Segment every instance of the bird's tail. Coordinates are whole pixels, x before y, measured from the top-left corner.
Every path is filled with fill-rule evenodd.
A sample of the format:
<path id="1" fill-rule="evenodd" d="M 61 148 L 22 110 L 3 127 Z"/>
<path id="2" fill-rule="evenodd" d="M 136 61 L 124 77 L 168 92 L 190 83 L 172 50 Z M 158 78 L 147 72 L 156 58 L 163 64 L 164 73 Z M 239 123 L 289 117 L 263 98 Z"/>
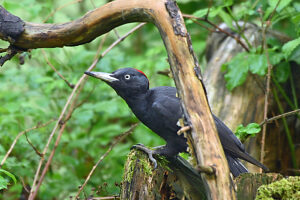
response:
<path id="1" fill-rule="evenodd" d="M 264 172 L 269 172 L 269 169 L 264 165 L 255 159 L 246 152 L 242 155 L 239 155 L 239 159 L 240 158 L 257 166 L 263 169 Z"/>
<path id="2" fill-rule="evenodd" d="M 247 173 L 248 171 L 248 170 L 241 162 L 238 158 L 231 157 L 230 155 L 226 155 L 226 156 L 230 170 L 234 177 L 236 177 L 240 175 L 242 173 Z"/>

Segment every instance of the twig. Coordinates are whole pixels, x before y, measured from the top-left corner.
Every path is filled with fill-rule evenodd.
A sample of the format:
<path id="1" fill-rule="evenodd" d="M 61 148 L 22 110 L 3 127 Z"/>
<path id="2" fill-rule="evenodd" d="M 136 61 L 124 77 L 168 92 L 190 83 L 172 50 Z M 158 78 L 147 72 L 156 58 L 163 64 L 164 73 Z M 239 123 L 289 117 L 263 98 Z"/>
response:
<path id="1" fill-rule="evenodd" d="M 267 80 L 266 89 L 264 105 L 264 121 L 268 120 L 267 119 L 268 107 L 268 101 L 270 90 L 270 84 L 271 76 L 272 66 L 269 59 L 268 51 L 267 48 L 265 52 L 267 59 L 268 65 Z M 265 145 L 265 141 L 266 131 L 267 127 L 265 123 L 263 126 L 263 129 L 261 143 L 261 149 L 260 162 L 263 163 L 264 163 L 264 156 L 265 152 L 264 151 Z M 263 36 L 265 39 L 265 30 L 263 27 Z M 262 169 L 259 170 L 262 172 Z M 264 45 L 266 45 L 265 42 Z"/>
<path id="2" fill-rule="evenodd" d="M 92 199 L 90 200 L 118 200 L 121 198 L 117 196 L 112 196 L 110 197 L 92 197 Z"/>
<path id="3" fill-rule="evenodd" d="M 114 29 L 113 30 L 118 39 L 120 38 L 120 36 L 117 31 L 118 30 Z"/>
<path id="4" fill-rule="evenodd" d="M 136 123 L 130 127 L 130 129 L 125 132 L 120 134 L 110 146 L 105 153 L 104 153 L 93 167 L 92 169 L 85 180 L 85 181 L 80 188 L 77 193 L 75 197 L 75 200 L 78 198 L 81 192 L 84 188 L 89 180 L 91 176 L 94 172 L 96 168 L 102 161 L 111 151 L 114 147 L 114 146 L 120 142 L 126 137 L 130 134 L 131 134 L 138 124 L 139 123 Z"/>
<path id="5" fill-rule="evenodd" d="M 253 47 L 252 46 L 248 40 L 243 33 L 244 31 L 246 26 L 246 22 L 243 23 L 243 28 L 241 28 L 238 22 L 238 21 L 234 16 L 231 9 L 229 8 L 231 7 L 226 7 L 227 10 L 230 17 L 231 17 L 235 24 L 236 28 L 237 29 L 233 31 L 235 31 L 244 39 L 249 48 Z"/>
<path id="6" fill-rule="evenodd" d="M 123 36 L 117 40 L 109 47 L 101 54 L 101 58 L 102 57 L 105 55 L 114 47 L 119 43 L 122 41 L 131 34 L 146 24 L 147 23 L 141 23 L 135 27 L 128 32 Z"/>
<path id="7" fill-rule="evenodd" d="M 36 153 L 38 156 L 42 157 L 43 155 L 43 154 L 39 152 L 37 148 L 32 144 L 27 135 L 27 133 L 25 133 L 25 136 L 28 143 L 33 149 Z"/>
<path id="8" fill-rule="evenodd" d="M 208 20 L 209 15 L 212 5 L 212 0 L 209 0 L 209 4 L 207 12 L 205 16 L 205 19 Z"/>
<path id="9" fill-rule="evenodd" d="M 271 77 L 272 65 L 270 64 L 267 47 L 265 40 L 266 39 L 265 32 L 266 29 L 263 27 L 262 26 L 263 44 L 264 48 L 266 49 L 265 52 L 267 58 L 268 66 L 267 79 L 265 96 L 264 103 L 264 121 L 268 120 L 267 119 L 268 107 L 268 101 L 270 90 L 270 83 Z M 263 163 L 264 163 L 264 156 L 265 152 L 264 151 L 265 145 L 265 141 L 266 131 L 267 127 L 265 123 L 263 126 L 263 127 L 261 143 L 260 162 Z M 262 172 L 262 169 L 260 169 L 260 172 Z"/>
<path id="10" fill-rule="evenodd" d="M 74 95 L 77 89 L 77 93 L 64 120 L 63 119 L 66 109 L 62 109 L 65 110 L 61 113 L 60 118 L 57 123 L 58 123 L 60 127 L 57 139 L 48 159 L 48 160 L 42 172 L 41 177 L 37 185 L 37 191 L 41 184 L 47 172 L 51 162 L 52 162 L 53 157 L 57 147 L 60 141 L 60 139 L 65 128 L 66 123 L 71 117 L 73 112 L 77 107 L 75 108 L 76 103 L 80 93 L 83 88 L 85 81 L 87 77 L 83 75 L 77 83 L 71 94 L 68 99 L 67 104 L 66 102 L 65 108 L 67 108 L 73 98 Z M 92 64 L 89 68 L 89 69 L 93 69 L 96 65 L 99 60 L 99 55 L 102 48 L 106 39 L 108 34 L 106 34 L 101 41 L 94 58 L 94 62 Z M 51 132 L 55 133 L 58 126 L 56 126 Z M 36 173 L 37 176 L 40 175 Z M 40 170 L 40 168 L 37 169 Z M 36 195 L 35 193 L 34 196 Z"/>
<path id="11" fill-rule="evenodd" d="M 24 179 L 21 177 L 19 178 L 23 187 L 25 191 L 29 194 L 30 190 L 29 192 L 30 189 L 29 188 L 30 186 L 25 184 Z"/>
<path id="12" fill-rule="evenodd" d="M 235 36 L 229 32 L 223 29 L 216 25 L 212 22 L 205 18 L 196 17 L 192 15 L 184 14 L 183 13 L 183 17 L 191 19 L 195 19 L 203 21 L 214 27 L 216 29 L 232 38 L 239 44 L 248 52 L 250 52 L 249 48 L 236 36 Z"/>
<path id="13" fill-rule="evenodd" d="M 35 197 L 40 186 L 49 167 L 55 152 L 56 148 L 57 147 L 64 129 L 66 124 L 63 119 L 63 117 L 67 110 L 70 104 L 72 99 L 81 83 L 84 81 L 85 77 L 86 76 L 82 75 L 78 82 L 77 82 L 70 95 L 54 127 L 49 137 L 46 145 L 43 151 L 43 155 L 45 155 L 48 150 L 50 142 L 51 142 L 55 133 L 58 128 L 59 127 L 60 127 L 60 131 L 59 132 L 54 146 L 47 161 L 47 162 L 44 167 L 40 178 L 38 182 L 37 184 L 37 182 L 41 169 L 42 166 L 44 162 L 45 158 L 43 156 L 41 159 L 38 166 L 31 189 L 30 195 L 28 199 L 29 200 L 33 200 Z M 96 65 L 98 61 L 99 57 L 100 56 L 96 56 L 93 62 L 89 68 L 89 69 L 93 69 Z M 104 39 L 105 38 L 103 38 L 99 46 L 102 46 Z M 67 120 L 72 113 L 69 111 L 67 118 Z"/>
<path id="14" fill-rule="evenodd" d="M 0 56 L 0 66 L 3 66 L 4 63 L 14 57 L 18 52 L 13 46 L 10 46 L 7 50 L 7 54 L 3 56 Z"/>
<path id="15" fill-rule="evenodd" d="M 273 66 L 272 65 L 270 61 L 269 55 L 267 47 L 266 38 L 266 31 L 271 23 L 269 22 L 271 19 L 272 18 L 267 19 L 269 20 L 265 27 L 262 15 L 262 11 L 260 11 L 262 27 L 262 41 L 263 43 L 262 48 L 266 49 L 265 50 L 265 55 L 267 59 L 268 67 L 267 78 L 266 89 L 264 107 L 264 121 L 268 120 L 267 119 L 268 109 L 268 101 L 270 90 L 271 74 Z M 261 143 L 260 161 L 263 165 L 264 161 L 264 160 L 265 150 L 264 152 L 265 146 L 265 141 L 267 126 L 266 122 L 263 126 L 262 136 Z M 279 0 L 277 4 L 274 9 L 275 11 L 279 4 L 280 0 Z M 260 171 L 262 174 L 262 170 L 260 167 Z"/>
<path id="16" fill-rule="evenodd" d="M 52 161 L 57 145 L 58 145 L 66 123 L 64 122 L 63 121 L 63 117 L 72 100 L 75 93 L 83 81 L 86 79 L 87 75 L 83 74 L 79 80 L 76 84 L 65 105 L 55 126 L 50 135 L 47 143 L 43 151 L 44 156 L 47 151 L 48 151 L 49 145 L 58 127 L 61 126 L 53 149 L 43 170 L 40 178 L 38 184 L 37 181 L 39 177 L 40 171 L 45 159 L 43 156 L 40 161 L 36 172 L 31 190 L 30 196 L 29 196 L 28 200 L 33 200 L 37 194 L 37 192 L 46 174 L 50 164 Z M 109 51 L 119 43 L 122 41 L 132 33 L 147 23 L 141 23 L 132 29 L 119 39 L 117 40 L 106 49 L 100 56 L 96 56 L 96 58 L 91 65 L 87 70 L 89 71 L 93 70 L 96 65 L 97 64 L 99 59 L 106 55 Z M 100 46 L 98 49 L 100 53 Z"/>
<path id="17" fill-rule="evenodd" d="M 265 123 L 269 123 L 275 120 L 285 117 L 296 114 L 299 112 L 300 114 L 300 109 L 299 109 L 292 111 L 284 113 L 285 114 L 278 115 L 276 116 L 265 120 L 259 124 L 261 126 L 265 124 Z"/>
<path id="18" fill-rule="evenodd" d="M 47 63 L 57 74 L 60 78 L 64 80 L 69 87 L 73 89 L 74 88 L 74 84 L 72 84 L 59 72 L 57 70 L 52 64 L 47 57 L 46 52 L 42 49 L 41 51 Z"/>
<path id="19" fill-rule="evenodd" d="M 92 94 L 95 89 L 95 84 L 92 89 L 84 99 L 77 104 L 76 103 L 75 108 L 78 108 L 79 107 L 88 101 L 89 98 Z"/>
<path id="20" fill-rule="evenodd" d="M 273 17 L 275 13 L 277 8 L 279 5 L 281 1 L 282 0 L 278 0 L 278 1 L 273 10 L 270 16 L 268 17 L 267 22 L 268 22 L 269 20 L 270 22 Z M 271 23 L 267 23 L 267 29 L 269 27 Z"/>
<path id="21" fill-rule="evenodd" d="M 199 25 L 205 29 L 213 33 L 214 32 L 218 32 L 214 29 L 212 29 L 202 24 L 196 20 L 195 19 L 191 19 L 193 22 Z"/>
<path id="22" fill-rule="evenodd" d="M 24 134 L 30 131 L 40 128 L 44 127 L 55 121 L 55 119 L 52 119 L 47 122 L 43 124 L 38 123 L 37 125 L 31 128 L 27 129 L 26 130 L 19 133 L 14 140 L 8 151 L 4 157 L 1 162 L 0 167 L 1 168 L 5 162 L 12 151 L 18 139 Z"/>

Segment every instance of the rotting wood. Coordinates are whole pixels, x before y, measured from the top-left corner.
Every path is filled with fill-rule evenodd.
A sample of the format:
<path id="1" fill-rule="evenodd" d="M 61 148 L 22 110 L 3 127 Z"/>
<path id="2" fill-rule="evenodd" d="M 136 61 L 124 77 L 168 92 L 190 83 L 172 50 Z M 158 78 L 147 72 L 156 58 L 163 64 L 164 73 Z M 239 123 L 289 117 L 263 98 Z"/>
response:
<path id="1" fill-rule="evenodd" d="M 257 173 L 252 174 L 250 173 L 246 173 L 241 175 L 235 179 L 235 183 L 237 187 L 237 199 L 240 200 L 254 200 L 255 198 L 257 193 L 257 189 L 262 185 L 270 184 L 271 183 L 282 179 L 284 177 L 280 174 L 273 173 L 263 174 Z"/>
<path id="2" fill-rule="evenodd" d="M 138 150 L 132 150 L 129 155 L 125 165 L 121 191 L 121 199 L 126 200 L 144 199 L 151 200 L 161 199 L 165 200 L 174 199 L 187 199 L 200 200 L 211 199 L 207 195 L 206 188 L 208 187 L 205 183 L 202 178 L 192 166 L 186 161 L 180 157 L 170 158 L 158 157 L 158 165 L 157 169 L 154 169 L 146 154 Z"/>

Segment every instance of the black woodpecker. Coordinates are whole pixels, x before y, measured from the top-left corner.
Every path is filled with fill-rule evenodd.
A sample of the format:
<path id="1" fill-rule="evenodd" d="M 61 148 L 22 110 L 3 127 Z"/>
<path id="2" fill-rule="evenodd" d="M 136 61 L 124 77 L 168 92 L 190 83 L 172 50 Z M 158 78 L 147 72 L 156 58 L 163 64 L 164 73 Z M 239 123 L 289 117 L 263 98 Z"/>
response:
<path id="1" fill-rule="evenodd" d="M 175 87 L 162 86 L 149 89 L 149 81 L 146 75 L 140 70 L 132 68 L 124 68 L 116 70 L 112 73 L 96 72 L 84 72 L 88 75 L 100 79 L 105 82 L 115 90 L 117 94 L 124 99 L 132 111 L 140 121 L 166 141 L 166 145 L 154 148 L 154 150 L 151 150 L 140 144 L 133 146 L 148 153 L 150 159 L 156 168 L 156 161 L 153 157 L 154 154 L 158 154 L 168 156 L 174 156 L 181 152 L 186 152 L 187 148 L 187 141 L 182 134 L 178 136 L 177 131 L 181 128 L 177 123 L 179 119 L 183 117 L 183 111 L 181 105 L 180 100 L 176 95 L 177 92 Z M 247 168 L 241 163 L 239 159 L 242 159 L 251 163 L 261 168 L 265 171 L 269 169 L 249 155 L 245 150 L 243 145 L 237 137 L 233 133 L 220 119 L 213 115 L 220 140 L 224 150 L 228 163 L 231 172 L 235 177 L 242 173 L 248 172 Z"/>

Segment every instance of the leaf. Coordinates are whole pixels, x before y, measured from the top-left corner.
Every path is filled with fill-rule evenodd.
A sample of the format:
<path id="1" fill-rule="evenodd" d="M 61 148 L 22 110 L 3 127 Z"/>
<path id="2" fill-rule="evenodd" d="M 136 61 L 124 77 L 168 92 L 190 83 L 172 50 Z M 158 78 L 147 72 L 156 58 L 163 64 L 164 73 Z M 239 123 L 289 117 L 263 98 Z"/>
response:
<path id="1" fill-rule="evenodd" d="M 276 9 L 277 12 L 279 12 L 287 6 L 292 0 L 281 0 L 279 4 Z M 268 0 L 268 2 L 272 10 L 274 10 L 279 0 Z"/>
<path id="2" fill-rule="evenodd" d="M 261 76 L 265 75 L 268 67 L 267 60 L 265 54 L 252 54 L 248 57 L 249 61 L 249 69 L 253 74 L 257 74 Z"/>
<path id="3" fill-rule="evenodd" d="M 0 177 L 0 190 L 5 189 L 7 189 L 8 184 L 9 184 L 8 180 L 4 178 L 1 176 Z"/>
<path id="4" fill-rule="evenodd" d="M 274 66 L 281 62 L 281 61 L 284 57 L 284 54 L 280 52 L 269 51 L 269 55 L 270 63 Z"/>
<path id="5" fill-rule="evenodd" d="M 235 28 L 232 23 L 232 18 L 229 14 L 222 10 L 221 10 L 219 14 L 219 15 L 223 20 L 226 24 L 228 26 L 233 30 L 235 30 Z"/>
<path id="6" fill-rule="evenodd" d="M 242 84 L 243 84 L 246 79 L 249 67 L 248 58 L 248 53 L 244 52 L 237 54 L 231 61 L 227 63 L 222 66 L 223 70 L 226 68 L 227 72 L 225 75 L 226 85 L 227 89 L 231 91 L 232 90 L 236 87 Z"/>
<path id="7" fill-rule="evenodd" d="M 220 11 L 221 11 L 223 6 L 218 6 L 220 7 L 214 7 L 210 8 L 209 17 L 212 18 L 213 18 L 218 15 Z M 208 8 L 203 8 L 205 9 L 200 9 L 193 13 L 192 15 L 196 17 L 200 17 L 199 18 L 203 17 L 207 14 L 208 10 Z M 186 20 L 186 24 L 190 24 L 195 23 L 190 19 L 188 20 Z"/>
<path id="8" fill-rule="evenodd" d="M 235 134 L 242 142 L 250 136 L 251 137 L 255 137 L 257 132 L 258 134 L 261 130 L 261 128 L 259 124 L 255 123 L 251 123 L 249 124 L 245 127 L 241 124 L 239 125 L 238 126 L 236 130 Z"/>
<path id="9" fill-rule="evenodd" d="M 193 16 L 198 17 L 203 17 L 207 14 L 208 8 L 203 8 L 205 9 L 200 9 L 193 13 Z"/>
<path id="10" fill-rule="evenodd" d="M 17 181 L 14 175 L 11 173 L 5 170 L 1 169 L 0 168 L 0 172 L 1 172 L 5 174 L 11 178 L 14 182 L 16 184 Z"/>
<path id="11" fill-rule="evenodd" d="M 283 62 L 281 63 L 275 67 L 274 72 L 275 77 L 277 81 L 281 83 L 286 82 L 289 77 L 290 73 L 290 66 L 288 62 Z"/>
<path id="12" fill-rule="evenodd" d="M 251 123 L 247 125 L 245 129 L 245 132 L 251 135 L 255 135 L 255 134 L 260 132 L 261 128 L 259 124 L 255 123 Z"/>
<path id="13" fill-rule="evenodd" d="M 289 61 L 294 61 L 300 65 L 300 44 L 292 53 L 289 59 Z"/>
<path id="14" fill-rule="evenodd" d="M 296 47 L 299 45 L 300 45 L 300 37 L 298 38 L 288 42 L 285 44 L 284 45 L 282 48 L 282 52 L 284 53 L 286 59 L 288 59 L 288 58 Z"/>

